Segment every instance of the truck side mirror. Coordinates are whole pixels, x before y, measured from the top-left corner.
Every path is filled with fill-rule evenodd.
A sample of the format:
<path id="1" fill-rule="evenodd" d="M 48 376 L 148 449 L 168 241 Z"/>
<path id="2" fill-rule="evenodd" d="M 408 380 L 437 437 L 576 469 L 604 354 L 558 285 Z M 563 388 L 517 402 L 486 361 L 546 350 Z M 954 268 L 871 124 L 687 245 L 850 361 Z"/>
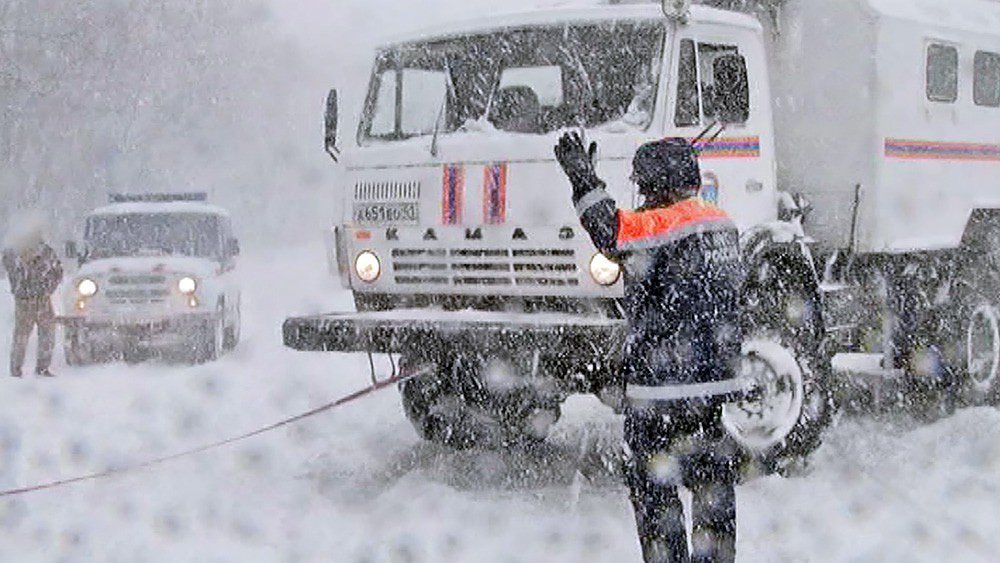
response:
<path id="1" fill-rule="evenodd" d="M 65 241 L 64 251 L 65 257 L 69 259 L 78 259 L 79 257 L 78 247 L 74 241 Z"/>
<path id="2" fill-rule="evenodd" d="M 337 133 L 339 116 L 338 103 L 338 93 L 336 89 L 331 89 L 328 94 L 326 102 L 325 123 L 325 143 L 324 147 L 326 151 L 336 163 L 339 159 L 340 150 L 337 146 Z"/>
<path id="3" fill-rule="evenodd" d="M 234 257 L 240 255 L 240 247 L 238 239 L 234 238 L 230 238 L 227 242 L 227 253 L 230 257 Z"/>
<path id="4" fill-rule="evenodd" d="M 718 121 L 724 124 L 743 124 L 749 119 L 749 88 L 746 58 L 737 54 L 727 54 L 718 57 L 713 61 L 714 91 L 714 107 Z"/>

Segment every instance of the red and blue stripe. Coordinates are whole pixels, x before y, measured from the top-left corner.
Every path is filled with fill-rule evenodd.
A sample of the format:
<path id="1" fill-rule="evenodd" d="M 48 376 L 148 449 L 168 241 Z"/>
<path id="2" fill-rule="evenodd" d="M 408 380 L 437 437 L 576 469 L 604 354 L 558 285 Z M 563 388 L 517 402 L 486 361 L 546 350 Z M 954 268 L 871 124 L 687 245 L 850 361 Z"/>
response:
<path id="1" fill-rule="evenodd" d="M 761 150 L 760 138 L 756 136 L 750 137 L 721 138 L 708 142 L 704 141 L 695 143 L 694 147 L 698 151 L 700 159 L 743 158 L 759 158 Z"/>
<path id="2" fill-rule="evenodd" d="M 462 213 L 464 206 L 464 193 L 465 187 L 464 168 L 459 165 L 444 165 L 443 171 L 442 223 L 448 225 L 462 224 Z"/>
<path id="3" fill-rule="evenodd" d="M 916 160 L 955 160 L 1000 162 L 1000 144 L 990 144 L 955 142 L 944 142 L 897 139 L 890 138 L 885 140 L 885 157 L 890 158 Z"/>
<path id="4" fill-rule="evenodd" d="M 483 215 L 485 224 L 503 224 L 506 220 L 507 197 L 506 193 L 508 168 L 506 163 L 498 163 L 484 167 Z"/>

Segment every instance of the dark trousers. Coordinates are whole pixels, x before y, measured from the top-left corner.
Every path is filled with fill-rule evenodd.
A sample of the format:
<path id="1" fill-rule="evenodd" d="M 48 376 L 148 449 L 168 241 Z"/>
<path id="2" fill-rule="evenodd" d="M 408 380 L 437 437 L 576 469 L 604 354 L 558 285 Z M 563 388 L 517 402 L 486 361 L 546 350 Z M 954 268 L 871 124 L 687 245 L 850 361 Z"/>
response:
<path id="1" fill-rule="evenodd" d="M 51 363 L 54 345 L 55 331 L 55 317 L 50 298 L 47 296 L 35 298 L 15 298 L 15 320 L 14 333 L 10 358 L 10 369 L 12 375 L 20 375 L 23 365 L 30 335 L 37 326 L 38 341 L 36 365 L 36 371 L 40 372 L 48 369 Z"/>
<path id="2" fill-rule="evenodd" d="M 669 412 L 644 410 L 627 412 L 625 435 L 629 450 L 626 466 L 626 476 L 645 563 L 702 562 L 731 562 L 735 560 L 736 526 L 735 471 L 735 445 L 721 426 L 719 405 L 708 405 L 689 410 L 685 408 L 668 409 Z M 679 485 L 689 489 L 692 495 L 692 534 L 689 551 L 685 527 L 684 511 L 677 491 Z"/>

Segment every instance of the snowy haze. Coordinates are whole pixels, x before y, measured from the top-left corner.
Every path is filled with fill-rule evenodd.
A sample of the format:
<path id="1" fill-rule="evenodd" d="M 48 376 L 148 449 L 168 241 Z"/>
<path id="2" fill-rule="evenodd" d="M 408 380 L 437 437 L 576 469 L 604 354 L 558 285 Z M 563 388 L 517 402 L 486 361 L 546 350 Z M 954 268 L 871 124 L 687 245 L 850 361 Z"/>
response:
<path id="1" fill-rule="evenodd" d="M 243 433 L 331 401 L 368 384 L 366 358 L 290 351 L 281 345 L 280 324 L 289 314 L 349 310 L 352 300 L 326 272 L 320 235 L 337 215 L 339 170 L 322 151 L 322 110 L 327 87 L 338 87 L 345 100 L 344 130 L 349 130 L 367 82 L 373 48 L 380 39 L 424 24 L 523 8 L 597 2 L 432 0 L 212 0 L 161 2 L 150 0 L 0 0 L 0 229 L 35 210 L 47 216 L 51 237 L 68 237 L 86 211 L 104 202 L 107 191 L 209 191 L 212 201 L 230 209 L 244 243 L 239 272 L 243 287 L 243 341 L 237 350 L 216 363 L 191 367 L 156 363 L 69 368 L 57 347 L 54 380 L 0 378 L 0 488 L 21 487 L 133 463 Z M 619 471 L 621 419 L 591 397 L 572 397 L 546 446 L 530 452 L 454 452 L 420 441 L 405 418 L 395 389 L 236 445 L 123 476 L 0 500 L 0 561 L 150 561 L 426 563 L 640 561 L 634 523 Z M 1000 412 L 979 407 L 922 427 L 909 419 L 854 418 L 836 423 L 808 469 L 791 478 L 769 477 L 738 487 L 739 562 L 992 561 L 1000 551 Z M 0 357 L 9 349 L 13 309 L 5 277 L 0 282 Z M 388 362 L 378 357 L 379 372 L 389 372 Z"/>

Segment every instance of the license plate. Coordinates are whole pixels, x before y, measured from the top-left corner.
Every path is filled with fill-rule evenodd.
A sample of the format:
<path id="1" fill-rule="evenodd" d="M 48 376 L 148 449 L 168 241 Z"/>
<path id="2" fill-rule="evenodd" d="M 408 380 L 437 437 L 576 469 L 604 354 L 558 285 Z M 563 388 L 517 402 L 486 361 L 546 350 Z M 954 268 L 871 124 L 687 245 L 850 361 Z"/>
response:
<path id="1" fill-rule="evenodd" d="M 355 224 L 398 224 L 415 225 L 419 223 L 419 207 L 417 203 L 373 203 L 371 204 L 354 204 L 353 215 Z"/>

